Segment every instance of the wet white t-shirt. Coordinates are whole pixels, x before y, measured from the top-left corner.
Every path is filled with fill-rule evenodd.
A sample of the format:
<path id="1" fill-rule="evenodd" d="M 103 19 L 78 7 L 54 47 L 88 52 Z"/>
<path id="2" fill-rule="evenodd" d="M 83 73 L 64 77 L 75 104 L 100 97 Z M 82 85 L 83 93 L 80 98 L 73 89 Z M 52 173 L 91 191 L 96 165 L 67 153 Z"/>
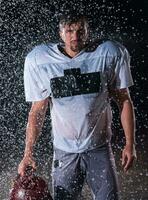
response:
<path id="1" fill-rule="evenodd" d="M 25 61 L 24 76 L 24 81 L 26 101 L 34 102 L 42 100 L 48 97 L 51 98 L 50 108 L 52 125 L 53 143 L 54 147 L 62 150 L 68 152 L 78 153 L 83 151 L 101 146 L 109 142 L 111 138 L 111 128 L 112 116 L 108 93 L 109 88 L 117 89 L 126 88 L 134 84 L 133 82 L 130 70 L 130 58 L 126 48 L 117 42 L 107 41 L 99 45 L 93 50 L 83 49 L 79 54 L 72 58 L 65 55 L 59 50 L 58 45 L 51 43 L 47 45 L 41 45 L 34 48 L 27 56 Z"/>

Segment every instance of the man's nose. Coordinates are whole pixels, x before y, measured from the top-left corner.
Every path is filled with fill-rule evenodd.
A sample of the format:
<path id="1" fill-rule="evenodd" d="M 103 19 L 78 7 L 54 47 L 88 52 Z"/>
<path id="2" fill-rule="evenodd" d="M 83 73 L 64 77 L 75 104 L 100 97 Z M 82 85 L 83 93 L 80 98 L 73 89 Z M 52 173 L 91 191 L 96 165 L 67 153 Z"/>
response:
<path id="1" fill-rule="evenodd" d="M 80 36 L 80 34 L 76 31 L 74 31 L 73 34 L 73 40 L 78 40 Z"/>

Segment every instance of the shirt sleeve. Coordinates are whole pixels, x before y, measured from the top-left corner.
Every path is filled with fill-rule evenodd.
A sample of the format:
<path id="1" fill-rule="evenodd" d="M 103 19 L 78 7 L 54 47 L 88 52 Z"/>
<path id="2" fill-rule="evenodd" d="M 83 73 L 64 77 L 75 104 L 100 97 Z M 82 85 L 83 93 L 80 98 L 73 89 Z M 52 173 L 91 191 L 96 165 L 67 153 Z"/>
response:
<path id="1" fill-rule="evenodd" d="M 133 85 L 133 81 L 130 68 L 130 56 L 126 48 L 120 47 L 119 46 L 119 51 L 120 49 L 118 56 L 116 56 L 114 65 L 115 69 L 114 67 L 113 73 L 112 80 L 110 84 L 111 88 L 116 89 L 121 89 L 129 87 Z"/>
<path id="2" fill-rule="evenodd" d="M 25 98 L 27 102 L 41 101 L 42 100 L 46 99 L 50 94 L 49 88 L 47 88 L 46 77 L 44 77 L 44 75 L 41 69 L 39 69 L 35 62 L 34 63 L 31 58 L 30 60 L 27 56 L 25 60 L 24 71 L 24 82 Z"/>

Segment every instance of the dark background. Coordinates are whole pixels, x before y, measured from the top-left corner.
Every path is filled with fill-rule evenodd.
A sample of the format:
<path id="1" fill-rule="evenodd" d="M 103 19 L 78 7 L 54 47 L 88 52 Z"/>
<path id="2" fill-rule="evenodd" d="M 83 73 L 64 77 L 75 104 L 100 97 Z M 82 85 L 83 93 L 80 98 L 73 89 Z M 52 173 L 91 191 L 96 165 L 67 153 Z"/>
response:
<path id="1" fill-rule="evenodd" d="M 148 101 L 148 83 L 147 79 L 148 75 L 148 4 L 147 0 L 118 0 L 110 1 L 104 0 L 96 1 L 87 0 L 59 1 L 57 0 L 53 1 L 41 0 L 37 1 L 33 0 L 10 0 L 6 1 L 2 0 L 0 4 L 0 84 L 0 136 L 0 171 L 1 175 L 0 196 L 0 200 L 6 199 L 12 176 L 15 176 L 17 167 L 22 157 L 24 148 L 25 130 L 27 122 L 27 115 L 31 105 L 25 102 L 23 83 L 23 68 L 25 56 L 35 46 L 42 43 L 59 40 L 58 31 L 58 19 L 60 14 L 69 9 L 75 9 L 75 12 L 81 12 L 87 15 L 89 19 L 91 29 L 90 34 L 90 39 L 101 38 L 106 37 L 110 39 L 114 39 L 122 43 L 128 50 L 131 56 L 131 69 L 134 81 L 134 86 L 130 88 L 131 96 L 134 104 L 136 117 L 136 136 L 138 161 L 130 175 L 126 178 L 122 173 L 120 165 L 120 152 L 124 144 L 125 140 L 118 116 L 119 114 L 116 105 L 113 104 L 114 111 L 113 130 L 114 134 L 112 143 L 117 159 L 118 170 L 122 181 L 121 187 L 124 192 L 123 199 L 133 199 L 137 200 L 144 199 L 148 199 L 147 192 L 147 188 L 146 184 L 148 175 L 147 166 L 148 140 L 148 111 L 147 107 Z M 48 167 L 51 162 L 52 150 L 52 145 L 50 135 L 50 114 L 48 110 L 42 134 L 37 144 L 35 154 L 39 166 L 44 164 L 44 172 L 41 173 L 48 179 L 50 175 L 48 171 Z M 132 188 L 127 192 L 130 186 L 137 187 L 136 189 Z M 90 199 L 85 196 L 84 199 Z M 137 186 L 132 183 L 136 182 Z"/>

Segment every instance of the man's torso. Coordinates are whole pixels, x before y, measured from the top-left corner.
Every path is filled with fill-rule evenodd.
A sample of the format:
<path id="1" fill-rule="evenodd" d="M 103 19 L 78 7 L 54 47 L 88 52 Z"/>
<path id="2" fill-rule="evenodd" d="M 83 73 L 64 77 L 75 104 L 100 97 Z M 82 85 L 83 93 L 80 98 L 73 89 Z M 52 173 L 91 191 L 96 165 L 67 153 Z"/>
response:
<path id="1" fill-rule="evenodd" d="M 51 102 L 50 107 L 52 123 L 52 130 L 54 138 L 54 145 L 55 147 L 68 152 L 82 152 L 88 149 L 92 149 L 105 144 L 110 141 L 111 133 L 111 122 L 112 118 L 110 105 L 109 102 L 109 98 L 108 89 L 112 83 L 114 78 L 115 59 L 117 59 L 120 53 L 116 45 L 109 41 L 97 46 L 94 50 L 90 51 L 82 50 L 78 55 L 73 58 L 70 58 L 64 55 L 59 49 L 57 44 L 41 45 L 43 46 L 36 47 L 36 51 L 32 52 L 30 55 L 31 58 L 35 57 L 36 66 L 36 70 L 39 75 L 39 77 L 43 82 L 44 87 L 43 92 L 48 93 L 51 98 Z"/>

